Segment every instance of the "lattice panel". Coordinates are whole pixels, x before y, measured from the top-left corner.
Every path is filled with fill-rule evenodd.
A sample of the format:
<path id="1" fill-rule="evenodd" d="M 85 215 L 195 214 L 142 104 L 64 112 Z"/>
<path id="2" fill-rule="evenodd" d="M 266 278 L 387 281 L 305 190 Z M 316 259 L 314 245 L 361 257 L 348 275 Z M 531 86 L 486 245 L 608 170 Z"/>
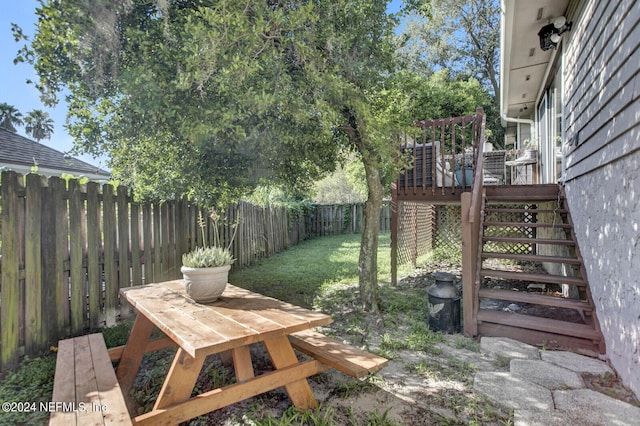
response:
<path id="1" fill-rule="evenodd" d="M 535 228 L 523 226 L 510 226 L 498 227 L 494 226 L 487 228 L 484 235 L 489 236 L 519 238 L 535 238 Z M 521 212 L 491 212 L 486 215 L 484 221 L 499 222 L 533 223 L 535 220 L 533 213 Z M 498 252 L 522 254 L 532 253 L 533 249 L 533 245 L 524 243 L 488 243 L 484 245 L 484 251 L 491 252 Z M 496 204 L 491 204 L 490 207 L 499 209 L 502 208 L 521 209 L 532 208 L 532 205 Z"/>
<path id="2" fill-rule="evenodd" d="M 435 247 L 447 250 L 460 250 L 461 246 L 462 225 L 461 222 L 461 207 L 458 205 L 444 205 L 436 207 L 436 222 Z"/>
<path id="3" fill-rule="evenodd" d="M 403 264 L 410 263 L 416 266 L 416 262 L 419 257 L 425 255 L 433 248 L 434 236 L 434 206 L 426 203 L 406 202 L 398 202 L 398 264 Z"/>

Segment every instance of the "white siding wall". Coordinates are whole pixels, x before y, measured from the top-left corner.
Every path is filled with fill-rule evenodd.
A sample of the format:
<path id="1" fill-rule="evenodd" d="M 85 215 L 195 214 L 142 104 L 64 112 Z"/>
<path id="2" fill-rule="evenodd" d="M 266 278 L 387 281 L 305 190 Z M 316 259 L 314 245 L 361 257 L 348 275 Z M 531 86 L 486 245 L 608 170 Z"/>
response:
<path id="1" fill-rule="evenodd" d="M 566 191 L 577 235 L 585 262 L 601 326 L 606 340 L 608 356 L 627 386 L 640 396 L 640 3 L 636 0 L 587 0 L 573 2 L 569 9 L 568 18 L 574 21 L 573 30 L 564 36 L 564 91 L 566 136 L 571 146 L 567 161 Z"/>

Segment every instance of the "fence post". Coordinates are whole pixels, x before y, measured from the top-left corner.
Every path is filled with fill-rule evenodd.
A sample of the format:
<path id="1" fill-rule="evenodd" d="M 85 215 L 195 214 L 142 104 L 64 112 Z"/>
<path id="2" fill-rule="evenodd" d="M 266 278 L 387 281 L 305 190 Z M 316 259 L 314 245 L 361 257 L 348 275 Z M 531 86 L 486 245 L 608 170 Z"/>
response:
<path id="1" fill-rule="evenodd" d="M 391 230 L 391 254 L 390 252 L 391 260 L 391 285 L 396 287 L 397 283 L 398 243 L 398 212 L 397 189 L 396 183 L 392 183 L 391 186 L 392 197 L 391 202 L 391 222 L 390 226 Z"/>

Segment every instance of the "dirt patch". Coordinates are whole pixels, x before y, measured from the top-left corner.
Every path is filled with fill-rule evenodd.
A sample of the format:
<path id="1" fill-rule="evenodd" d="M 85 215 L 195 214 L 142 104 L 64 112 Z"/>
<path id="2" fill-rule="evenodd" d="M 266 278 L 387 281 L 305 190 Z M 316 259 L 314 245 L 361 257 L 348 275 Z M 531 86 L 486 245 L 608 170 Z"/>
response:
<path id="1" fill-rule="evenodd" d="M 640 402 L 630 390 L 624 386 L 619 378 L 610 374 L 601 375 L 589 374 L 583 374 L 582 376 L 587 388 L 591 389 L 640 408 Z"/>

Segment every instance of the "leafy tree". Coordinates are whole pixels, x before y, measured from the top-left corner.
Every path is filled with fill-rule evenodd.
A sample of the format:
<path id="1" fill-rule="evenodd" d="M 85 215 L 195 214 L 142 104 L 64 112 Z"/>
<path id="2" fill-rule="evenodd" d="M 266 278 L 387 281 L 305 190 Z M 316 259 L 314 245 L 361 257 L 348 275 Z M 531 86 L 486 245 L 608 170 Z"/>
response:
<path id="1" fill-rule="evenodd" d="M 49 139 L 53 133 L 53 120 L 50 118 L 48 113 L 41 110 L 33 110 L 27 114 L 24 120 L 26 133 L 32 136 L 35 140 L 39 142 L 43 139 Z"/>
<path id="2" fill-rule="evenodd" d="M 15 133 L 17 130 L 15 126 L 23 124 L 22 115 L 14 106 L 6 103 L 0 103 L 0 127 Z"/>
<path id="3" fill-rule="evenodd" d="M 363 164 L 354 157 L 353 160 L 348 162 L 344 165 L 340 165 L 334 172 L 322 179 L 316 182 L 313 189 L 313 199 L 315 203 L 323 204 L 362 203 L 366 200 L 367 189 L 365 180 Z"/>
<path id="4" fill-rule="evenodd" d="M 498 0 L 409 0 L 407 9 L 407 13 L 413 13 L 404 29 L 404 35 L 407 40 L 403 49 L 403 55 L 409 69 L 422 73 L 431 73 L 435 70 L 448 69 L 454 78 L 464 80 L 476 78 L 488 92 L 492 102 L 484 106 L 487 117 L 487 124 L 495 136 L 492 142 L 501 144 L 503 131 L 500 123 L 499 86 L 498 72 L 499 67 L 500 7 Z"/>
<path id="5" fill-rule="evenodd" d="M 95 0 L 43 1 L 36 12 L 39 18 L 36 37 L 19 51 L 16 59 L 32 63 L 40 78 L 38 85 L 45 102 L 54 103 L 63 87 L 69 91 L 69 129 L 79 151 L 111 154 L 113 175 L 134 188 L 138 196 L 171 197 L 183 193 L 210 202 L 225 202 L 265 180 L 286 185 L 289 192 L 306 191 L 313 181 L 334 168 L 336 162 L 352 151 L 363 164 L 368 190 L 360 259 L 360 293 L 365 308 L 377 311 L 377 264 L 378 214 L 388 177 L 393 175 L 391 135 L 399 121 L 384 104 L 389 95 L 384 90 L 395 71 L 394 17 L 386 13 L 386 0 L 339 0 L 322 2 L 265 0 Z M 17 40 L 23 39 L 19 28 L 13 28 Z"/>

